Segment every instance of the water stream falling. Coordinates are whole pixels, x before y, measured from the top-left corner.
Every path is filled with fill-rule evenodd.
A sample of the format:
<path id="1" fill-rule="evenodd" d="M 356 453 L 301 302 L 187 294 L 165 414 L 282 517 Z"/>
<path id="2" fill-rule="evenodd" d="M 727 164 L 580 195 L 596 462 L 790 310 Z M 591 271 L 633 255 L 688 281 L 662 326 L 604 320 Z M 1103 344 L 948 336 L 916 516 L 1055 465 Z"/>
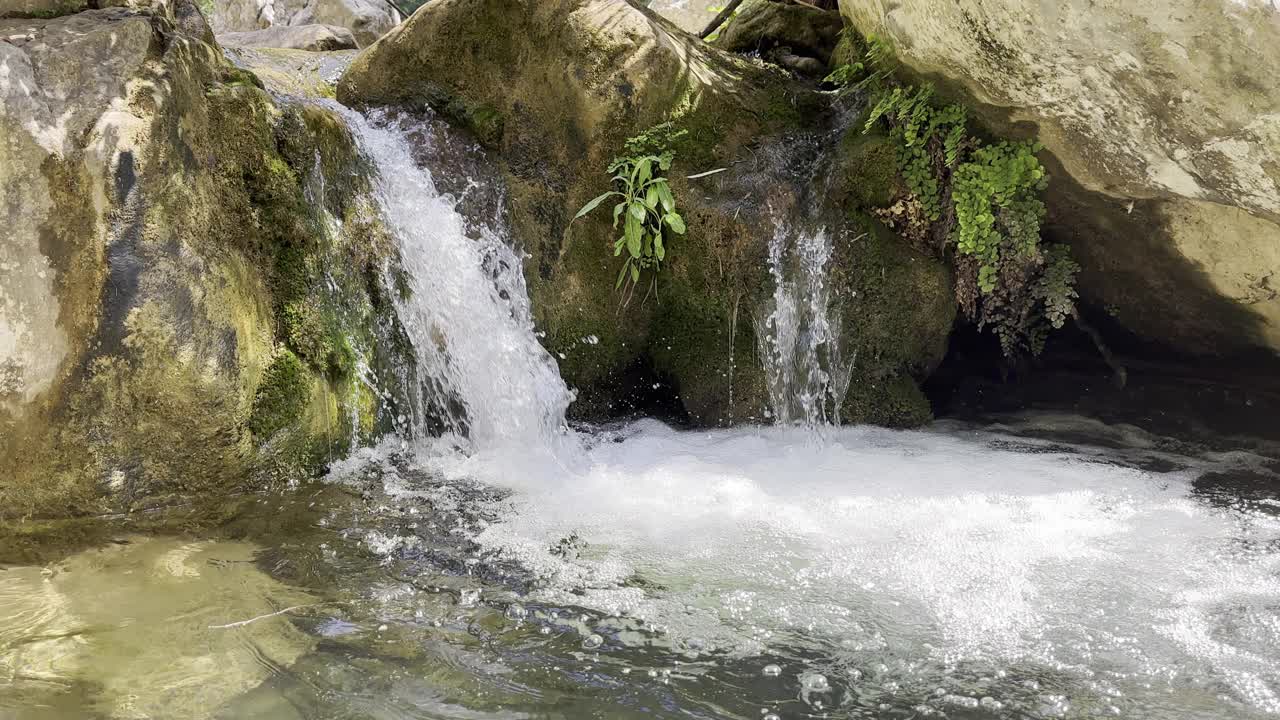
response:
<path id="1" fill-rule="evenodd" d="M 775 420 L 782 425 L 800 424 L 811 427 L 841 424 L 840 411 L 852 375 L 855 358 L 846 358 L 842 350 L 842 324 L 839 312 L 831 306 L 831 292 L 827 279 L 832 253 L 832 238 L 825 228 L 810 232 L 796 232 L 780 225 L 770 243 L 769 264 L 775 287 L 773 297 L 759 312 L 757 341 L 768 384 Z"/>
<path id="2" fill-rule="evenodd" d="M 474 449 L 504 446 L 544 446 L 564 431 L 566 409 L 573 397 L 559 376 L 557 365 L 536 340 L 520 257 L 504 237 L 499 217 L 482 224 L 470 223 L 458 209 L 458 198 L 439 191 L 429 169 L 418 167 L 406 136 L 406 121 L 375 112 L 369 118 L 333 104 L 349 123 L 362 149 L 378 166 L 377 199 L 388 227 L 398 239 L 401 262 L 411 293 L 398 301 L 398 312 L 417 353 L 419 383 L 426 388 L 423 405 L 454 436 L 466 436 Z"/>

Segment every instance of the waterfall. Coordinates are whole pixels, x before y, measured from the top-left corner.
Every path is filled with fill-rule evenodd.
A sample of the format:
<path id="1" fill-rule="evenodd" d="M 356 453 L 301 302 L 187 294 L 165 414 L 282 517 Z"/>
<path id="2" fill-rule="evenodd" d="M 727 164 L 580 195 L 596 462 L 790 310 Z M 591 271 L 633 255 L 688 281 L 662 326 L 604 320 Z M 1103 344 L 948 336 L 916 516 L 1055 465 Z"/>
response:
<path id="1" fill-rule="evenodd" d="M 833 247 L 830 234 L 825 227 L 811 232 L 796 232 L 780 223 L 769 245 L 769 268 L 775 284 L 774 295 L 762 306 L 757 324 L 757 342 L 777 423 L 815 426 L 841 423 L 840 410 L 851 379 L 854 359 L 845 357 L 841 340 L 842 321 L 838 312 L 831 307 L 831 293 L 827 277 Z"/>
<path id="2" fill-rule="evenodd" d="M 458 210 L 459 198 L 439 191 L 430 171 L 414 162 L 407 132 L 432 132 L 429 128 L 376 111 L 366 116 L 334 104 L 332 108 L 344 116 L 365 155 L 377 165 L 376 200 L 388 230 L 397 238 L 408 294 L 395 293 L 399 318 L 414 345 L 424 418 L 415 418 L 413 431 L 421 437 L 429 419 L 479 449 L 511 445 L 545 445 L 565 428 L 565 411 L 573 396 L 559 376 L 557 365 L 536 339 L 520 255 L 507 241 L 501 220 L 496 217 L 477 227 Z"/>

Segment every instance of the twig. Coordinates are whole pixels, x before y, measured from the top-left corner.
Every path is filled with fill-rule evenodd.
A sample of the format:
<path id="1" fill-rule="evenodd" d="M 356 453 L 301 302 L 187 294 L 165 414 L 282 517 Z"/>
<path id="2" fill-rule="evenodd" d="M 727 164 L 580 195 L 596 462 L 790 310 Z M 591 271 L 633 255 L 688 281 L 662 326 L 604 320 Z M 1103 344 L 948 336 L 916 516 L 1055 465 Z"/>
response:
<path id="1" fill-rule="evenodd" d="M 714 20 L 699 34 L 699 38 L 705 39 L 712 34 L 731 17 L 743 0 L 732 0 L 716 15 Z"/>
<path id="2" fill-rule="evenodd" d="M 207 627 L 210 629 L 228 629 L 238 627 L 246 626 L 259 620 L 266 619 L 277 616 L 296 610 L 309 607 L 326 604 L 327 603 L 316 603 L 289 607 L 278 611 L 241 621 L 220 625 L 211 625 Z"/>
<path id="3" fill-rule="evenodd" d="M 687 176 L 687 179 L 697 179 L 720 173 L 725 171 L 729 168 L 725 167 L 716 169 L 696 174 Z"/>

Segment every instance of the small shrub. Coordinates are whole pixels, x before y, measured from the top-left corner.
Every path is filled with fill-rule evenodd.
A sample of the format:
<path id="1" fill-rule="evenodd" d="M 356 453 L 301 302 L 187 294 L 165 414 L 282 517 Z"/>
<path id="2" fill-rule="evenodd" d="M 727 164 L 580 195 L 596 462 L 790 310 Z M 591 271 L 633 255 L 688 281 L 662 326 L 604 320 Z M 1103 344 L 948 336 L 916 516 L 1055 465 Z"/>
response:
<path id="1" fill-rule="evenodd" d="M 686 228 L 667 180 L 662 174 L 671 169 L 675 154 L 668 147 L 686 133 L 672 129 L 671 123 L 663 123 L 625 142 L 626 155 L 615 159 L 608 168 L 614 188 L 588 202 L 575 216 L 575 221 L 589 214 L 609 198 L 619 198 L 613 209 L 613 228 L 618 229 L 621 225 L 622 235 L 614 242 L 614 256 L 625 258 L 614 287 L 620 290 L 629 283 L 633 289 L 638 284 L 644 271 L 649 271 L 654 284 L 666 256 L 668 240 L 674 235 L 685 235 Z"/>

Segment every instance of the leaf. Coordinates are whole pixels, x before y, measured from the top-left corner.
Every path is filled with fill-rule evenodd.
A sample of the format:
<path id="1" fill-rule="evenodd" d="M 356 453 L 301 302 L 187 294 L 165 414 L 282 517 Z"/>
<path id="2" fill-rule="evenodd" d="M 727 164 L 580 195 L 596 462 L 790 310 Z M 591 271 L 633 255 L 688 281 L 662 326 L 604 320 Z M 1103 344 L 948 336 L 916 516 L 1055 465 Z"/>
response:
<path id="1" fill-rule="evenodd" d="M 641 222 L 635 219 L 634 215 L 629 214 L 625 224 L 625 236 L 628 250 L 630 255 L 634 258 L 639 258 L 641 254 L 641 238 L 643 231 L 643 226 Z"/>
<path id="2" fill-rule="evenodd" d="M 674 197 L 666 180 L 660 180 L 656 182 L 655 187 L 659 196 L 663 209 L 667 213 L 673 213 L 676 209 L 676 205 Z"/>
<path id="3" fill-rule="evenodd" d="M 660 197 L 656 185 L 650 185 L 646 193 L 644 202 L 648 209 L 652 210 L 656 209 Z"/>
<path id="4" fill-rule="evenodd" d="M 640 274 L 639 267 L 632 263 L 631 268 L 631 274 L 632 282 L 638 282 Z"/>
<path id="5" fill-rule="evenodd" d="M 573 219 L 576 220 L 586 215 L 597 208 L 605 199 L 618 193 L 611 191 L 603 194 L 593 199 L 584 206 Z"/>
<path id="6" fill-rule="evenodd" d="M 638 221 L 643 222 L 647 215 L 645 207 L 642 203 L 632 201 L 629 206 L 629 214 Z"/>
<path id="7" fill-rule="evenodd" d="M 678 214 L 673 212 L 666 214 L 665 219 L 666 223 L 671 227 L 674 232 L 683 235 L 686 231 L 686 227 L 683 218 Z"/>
<path id="8" fill-rule="evenodd" d="M 615 241 L 614 250 L 614 255 L 615 257 L 620 255 L 622 250 L 626 243 L 625 238 L 620 238 Z"/>
<path id="9" fill-rule="evenodd" d="M 662 234 L 659 232 L 654 234 L 653 248 L 655 257 L 660 261 L 665 260 L 665 249 L 663 243 Z"/>
<path id="10" fill-rule="evenodd" d="M 674 152 L 668 151 L 662 154 L 658 159 L 659 166 L 660 170 L 665 171 L 669 170 L 674 159 Z"/>
<path id="11" fill-rule="evenodd" d="M 640 162 L 636 169 L 634 184 L 642 186 L 652 177 L 652 158 L 643 158 Z"/>
<path id="12" fill-rule="evenodd" d="M 619 289 L 622 285 L 628 268 L 630 264 L 630 259 L 624 263 L 618 275 L 615 285 L 615 290 Z"/>
<path id="13" fill-rule="evenodd" d="M 613 212 L 613 227 L 617 227 L 618 222 L 627 205 L 626 200 L 615 205 Z"/>

